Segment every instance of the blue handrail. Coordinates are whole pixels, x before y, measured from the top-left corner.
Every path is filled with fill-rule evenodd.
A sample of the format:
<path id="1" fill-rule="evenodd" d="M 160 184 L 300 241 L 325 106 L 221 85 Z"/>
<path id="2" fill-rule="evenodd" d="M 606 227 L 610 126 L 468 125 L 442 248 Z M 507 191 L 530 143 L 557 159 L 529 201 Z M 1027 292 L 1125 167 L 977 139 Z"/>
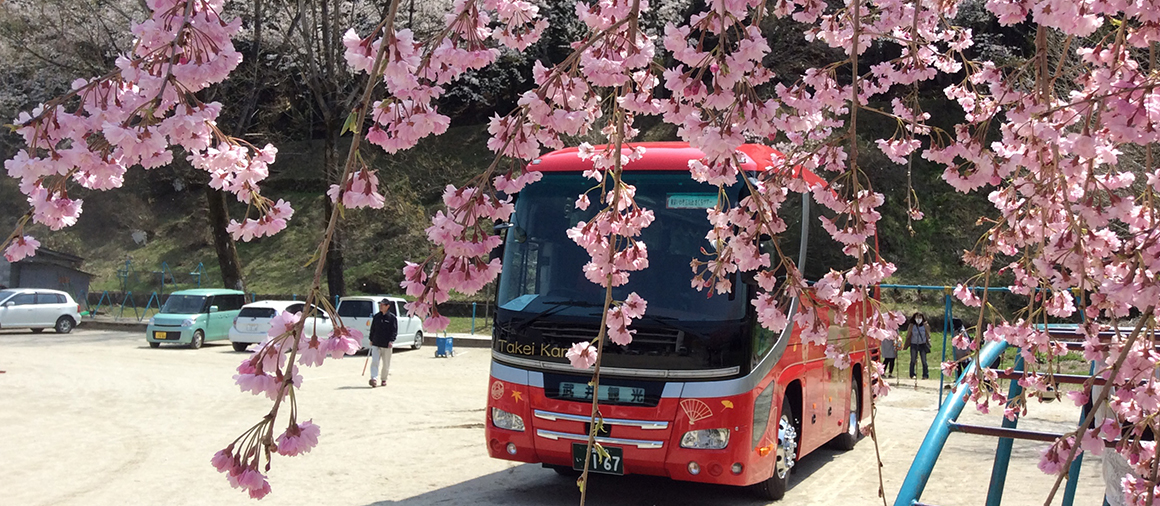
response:
<path id="1" fill-rule="evenodd" d="M 914 460 L 904 480 L 894 506 L 911 506 L 918 501 L 930 477 L 938 457 L 942 450 L 951 431 L 951 423 L 956 421 L 962 410 L 969 392 L 969 388 L 956 388 L 939 411 L 922 443 Z M 987 343 L 979 353 L 982 363 L 990 364 L 1004 352 L 1008 345 L 1005 341 Z"/>

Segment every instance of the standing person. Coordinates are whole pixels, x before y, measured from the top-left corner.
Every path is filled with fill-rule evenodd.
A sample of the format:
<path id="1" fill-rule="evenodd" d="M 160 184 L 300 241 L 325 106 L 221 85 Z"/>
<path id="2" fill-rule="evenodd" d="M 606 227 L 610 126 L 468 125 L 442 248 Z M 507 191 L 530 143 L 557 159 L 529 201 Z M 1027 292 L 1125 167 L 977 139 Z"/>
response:
<path id="1" fill-rule="evenodd" d="M 897 355 L 897 350 L 894 336 L 882 341 L 881 346 L 881 352 L 886 378 L 892 378 L 895 366 Z"/>
<path id="2" fill-rule="evenodd" d="M 952 321 L 952 330 L 955 337 L 952 341 L 953 349 L 953 358 L 956 363 L 956 371 L 954 380 L 957 380 L 965 371 L 971 355 L 971 351 L 969 345 L 971 338 L 962 320 L 955 317 Z"/>
<path id="3" fill-rule="evenodd" d="M 393 311 L 393 303 L 389 300 L 384 298 L 379 303 L 379 312 L 373 316 L 369 332 L 369 338 L 372 344 L 370 351 L 372 359 L 370 367 L 372 376 L 369 383 L 372 388 L 381 385 L 385 386 L 388 375 L 392 353 L 393 343 L 397 339 L 398 327 L 397 319 Z M 374 377 L 375 371 L 379 369 L 380 358 L 382 362 L 378 383 Z"/>
<path id="4" fill-rule="evenodd" d="M 916 312 L 912 317 L 911 322 L 908 328 L 907 337 L 902 350 L 910 349 L 910 366 L 909 370 L 911 379 L 916 379 L 916 360 L 921 359 L 923 374 L 922 379 L 929 379 L 929 371 L 926 356 L 930 351 L 930 336 L 925 317 L 921 312 Z"/>

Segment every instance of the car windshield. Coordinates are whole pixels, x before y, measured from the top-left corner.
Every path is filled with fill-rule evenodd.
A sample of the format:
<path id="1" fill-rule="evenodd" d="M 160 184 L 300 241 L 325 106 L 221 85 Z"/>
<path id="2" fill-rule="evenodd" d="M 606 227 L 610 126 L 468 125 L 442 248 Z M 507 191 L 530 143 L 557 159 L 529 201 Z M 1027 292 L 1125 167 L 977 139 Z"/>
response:
<path id="1" fill-rule="evenodd" d="M 275 309 L 267 307 L 243 307 L 239 312 L 238 317 L 245 318 L 273 318 L 277 313 Z"/>
<path id="2" fill-rule="evenodd" d="M 498 296 L 500 309 L 534 315 L 547 311 L 563 315 L 587 315 L 603 304 L 605 290 L 587 280 L 582 269 L 590 259 L 585 250 L 566 236 L 566 230 L 580 222 L 592 220 L 598 207 L 595 203 L 586 210 L 578 210 L 574 204 L 578 195 L 593 187 L 593 181 L 578 174 L 550 173 L 520 193 L 507 236 Z M 613 288 L 613 299 L 623 300 L 633 291 L 648 301 L 648 316 L 686 321 L 737 320 L 744 318 L 745 300 L 731 294 L 707 296 L 691 286 L 692 272 L 689 264 L 694 258 L 705 260 L 704 251 L 712 251 L 712 245 L 705 237 L 710 228 L 705 211 L 717 205 L 718 193 L 716 187 L 694 181 L 684 172 L 625 173 L 625 181 L 636 186 L 635 202 L 654 213 L 656 219 L 638 238 L 647 245 L 649 266 L 646 270 L 632 273 L 628 284 Z M 736 203 L 742 184 L 735 184 L 724 191 L 729 201 Z"/>
<path id="3" fill-rule="evenodd" d="M 188 314 L 201 313 L 205 311 L 206 296 L 197 295 L 170 295 L 161 311 L 162 313 L 173 314 Z"/>
<path id="4" fill-rule="evenodd" d="M 0 290 L 0 302 L 2 302 L 19 292 L 12 290 L 6 289 L 4 290 Z"/>
<path id="5" fill-rule="evenodd" d="M 370 317 L 374 311 L 373 305 L 371 301 L 363 300 L 341 300 L 337 310 L 339 317 L 348 317 L 363 318 Z"/>

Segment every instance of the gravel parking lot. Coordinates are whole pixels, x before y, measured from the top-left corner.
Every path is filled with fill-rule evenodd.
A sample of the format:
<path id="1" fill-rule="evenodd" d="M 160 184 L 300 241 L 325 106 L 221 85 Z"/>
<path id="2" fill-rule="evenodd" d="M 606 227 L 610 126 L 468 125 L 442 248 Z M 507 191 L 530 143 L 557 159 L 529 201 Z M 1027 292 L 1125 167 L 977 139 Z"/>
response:
<path id="1" fill-rule="evenodd" d="M 139 333 L 79 329 L 69 335 L 0 330 L 0 474 L 4 478 L 0 503 L 25 505 L 222 504 L 251 504 L 209 465 L 210 456 L 263 416 L 270 401 L 239 392 L 230 376 L 244 355 L 215 342 L 200 350 L 174 348 L 150 349 Z M 486 349 L 459 349 L 456 358 L 435 359 L 432 347 L 395 353 L 388 387 L 368 389 L 361 356 L 348 358 L 308 372 L 298 398 L 300 413 L 322 427 L 320 445 L 304 457 L 276 458 L 270 476 L 273 492 L 261 504 L 411 505 L 460 504 L 514 505 L 577 504 L 577 487 L 548 469 L 487 458 L 483 435 L 489 356 Z M 783 505 L 880 505 L 873 442 L 866 438 L 848 454 L 823 450 L 802 460 Z M 887 495 L 891 503 L 935 412 L 937 381 L 927 381 L 916 390 L 908 381 L 879 404 L 878 421 Z M 677 482 L 657 477 L 596 477 L 591 487 L 590 505 L 761 504 L 747 490 Z M 970 435 L 953 435 L 931 479 L 923 501 L 946 506 L 983 503 L 996 440 Z M 1016 442 L 1004 504 L 1041 504 L 1052 482 L 1035 468 L 1041 443 Z M 1078 409 L 1055 403 L 1033 406 L 1032 417 L 1020 427 L 1061 431 L 1078 420 Z M 1098 504 L 1103 500 L 1098 458 L 1085 461 L 1076 504 Z M 997 425 L 1000 417 L 975 415 L 970 407 L 961 421 Z"/>

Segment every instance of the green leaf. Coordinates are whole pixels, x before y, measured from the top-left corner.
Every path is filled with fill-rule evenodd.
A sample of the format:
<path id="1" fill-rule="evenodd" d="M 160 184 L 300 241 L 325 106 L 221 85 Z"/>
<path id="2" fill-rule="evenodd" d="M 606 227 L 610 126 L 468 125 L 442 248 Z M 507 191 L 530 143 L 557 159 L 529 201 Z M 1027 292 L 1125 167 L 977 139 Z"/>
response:
<path id="1" fill-rule="evenodd" d="M 345 121 L 341 130 L 340 135 L 343 135 L 348 132 L 358 132 L 359 125 L 357 124 L 358 112 L 357 110 L 352 110 Z"/>

